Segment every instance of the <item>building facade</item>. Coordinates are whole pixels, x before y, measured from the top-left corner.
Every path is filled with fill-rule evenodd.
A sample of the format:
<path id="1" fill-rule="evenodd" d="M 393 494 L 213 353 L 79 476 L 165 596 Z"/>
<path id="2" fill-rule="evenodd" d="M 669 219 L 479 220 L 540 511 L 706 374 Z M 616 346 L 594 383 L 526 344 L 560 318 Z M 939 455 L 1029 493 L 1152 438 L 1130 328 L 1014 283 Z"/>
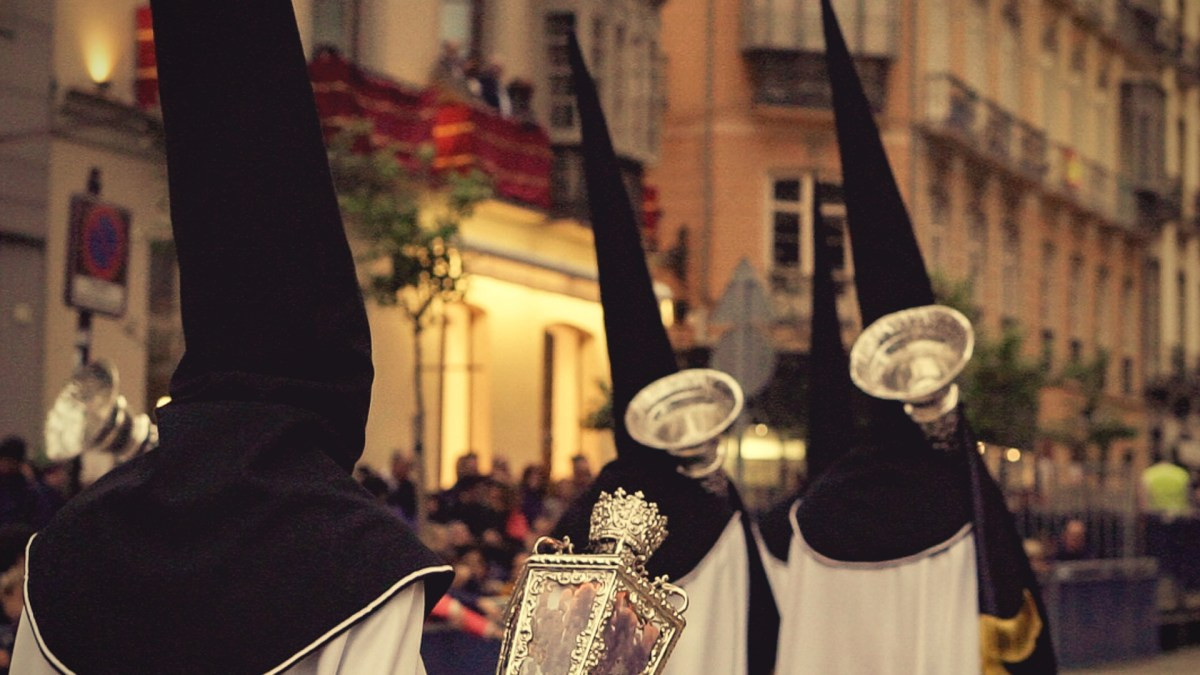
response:
<path id="1" fill-rule="evenodd" d="M 369 305 L 377 373 L 363 461 L 385 472 L 393 452 L 414 446 L 414 381 L 419 380 L 426 404 L 424 438 L 427 484 L 453 483 L 456 458 L 474 451 L 485 471 L 502 456 L 516 472 L 528 464 L 547 463 L 556 477 L 569 476 L 572 455 L 584 454 L 596 468 L 614 452 L 608 432 L 585 429 L 584 419 L 603 404 L 608 371 L 591 236 L 586 221 L 577 125 L 566 66 L 564 30 L 576 27 L 599 82 L 632 194 L 640 199 L 643 167 L 658 155 L 662 86 L 658 1 L 537 0 L 293 0 L 303 41 L 313 58 L 330 49 L 388 102 L 416 93 L 426 104 L 422 142 L 439 149 L 435 162 L 464 162 L 491 174 L 498 192 L 462 224 L 460 246 L 468 280 L 463 301 L 440 307 L 420 335 L 423 359 L 413 363 L 413 327 L 397 309 Z M 3 118 L 0 122 L 0 336 L 7 352 L 1 375 L 11 391 L 0 406 L 0 433 L 21 433 L 39 446 L 42 418 L 74 365 L 75 313 L 62 302 L 70 195 L 84 191 L 91 168 L 100 169 L 103 199 L 128 209 L 132 224 L 126 315 L 119 319 L 95 319 L 91 354 L 115 362 L 132 409 L 147 410 L 163 394 L 182 348 L 161 128 L 155 109 L 153 55 L 144 0 L 7 2 L 0 9 L 0 48 L 23 67 L 4 69 Z M 473 64 L 500 86 L 502 103 L 490 106 L 479 91 L 458 92 L 459 125 L 445 124 L 438 86 L 449 53 L 457 54 L 456 66 Z M 545 171 L 506 173 L 511 153 L 545 158 Z M 326 83 L 353 102 L 369 100 L 348 81 Z M 322 103 L 321 112 L 327 128 L 340 122 Z M 459 154 L 440 155 L 448 134 Z M 395 112 L 376 99 L 374 113 Z"/>
<path id="2" fill-rule="evenodd" d="M 834 0 L 845 34 L 877 116 L 897 180 L 910 209 L 928 268 L 949 282 L 969 282 L 982 334 L 997 337 L 1007 325 L 1021 330 L 1025 358 L 1040 361 L 1054 383 L 1043 391 L 1038 425 L 1048 430 L 1079 425 L 1082 391 L 1057 376 L 1107 354 L 1101 401 L 1109 421 L 1136 429 L 1136 437 L 1116 440 L 1102 459 L 1091 449 L 1082 461 L 1141 465 L 1162 421 L 1144 397 L 1147 385 L 1170 371 L 1172 354 L 1182 370 L 1194 371 L 1200 332 L 1194 227 L 1200 153 L 1196 125 L 1197 11 L 1196 3 L 1111 0 Z M 689 265 L 674 277 L 676 292 L 691 311 L 676 333 L 685 343 L 710 346 L 722 327 L 708 325 L 706 313 L 741 259 L 750 261 L 773 292 L 776 343 L 788 350 L 806 351 L 813 186 L 841 181 L 825 71 L 819 3 L 778 0 L 676 0 L 663 10 L 668 90 L 662 160 L 650 174 L 664 212 L 660 235 L 668 245 L 685 233 Z M 1070 454 L 1048 432 L 1038 444 L 1043 456 Z M 845 240 L 841 279 L 852 284 L 853 270 Z M 846 316 L 854 316 L 851 293 L 844 293 Z"/>

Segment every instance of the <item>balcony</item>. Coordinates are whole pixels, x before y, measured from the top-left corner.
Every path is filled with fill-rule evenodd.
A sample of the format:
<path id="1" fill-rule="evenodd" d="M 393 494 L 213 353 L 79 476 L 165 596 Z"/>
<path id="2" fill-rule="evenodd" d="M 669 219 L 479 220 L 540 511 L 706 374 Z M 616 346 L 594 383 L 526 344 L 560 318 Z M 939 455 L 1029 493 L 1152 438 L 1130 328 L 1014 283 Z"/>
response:
<path id="1" fill-rule="evenodd" d="M 741 46 L 754 88 L 754 103 L 762 105 L 825 109 L 832 105 L 825 63 L 825 49 L 819 2 L 781 2 L 777 0 L 742 0 L 742 27 Z M 897 51 L 898 22 L 894 3 L 881 2 L 859 3 L 835 0 L 842 26 L 872 108 L 877 112 L 883 109 L 889 73 Z"/>
<path id="2" fill-rule="evenodd" d="M 1138 204 L 1131 180 L 1082 157 L 1076 149 L 1049 142 L 1045 132 L 1021 120 L 995 102 L 984 98 L 952 75 L 935 75 L 928 83 L 925 113 L 921 125 L 930 136 L 956 144 L 1011 175 L 1071 202 L 1079 209 L 1091 212 L 1118 227 L 1134 230 L 1138 221 Z"/>
<path id="3" fill-rule="evenodd" d="M 999 164 L 1005 169 L 1029 181 L 1040 182 L 1046 174 L 1048 163 L 1048 142 L 1044 132 L 1031 126 L 990 100 L 983 99 L 972 89 L 951 75 L 937 75 L 929 81 L 924 125 L 930 133 L 955 141 Z"/>
<path id="4" fill-rule="evenodd" d="M 539 209 L 549 209 L 551 202 L 550 183 L 552 156 L 548 135 L 541 126 L 525 121 L 503 117 L 494 110 L 478 103 L 451 95 L 434 87 L 423 89 L 402 84 L 367 72 L 331 51 L 318 54 L 309 67 L 322 127 L 328 136 L 357 121 L 369 121 L 374 129 L 368 144 L 373 148 L 393 147 L 402 162 L 413 166 L 422 161 L 422 147 L 433 149 L 432 167 L 439 170 L 461 170 L 477 167 L 493 179 L 498 196 Z"/>
<path id="5" fill-rule="evenodd" d="M 1108 39 L 1122 45 L 1125 50 L 1152 58 L 1161 64 L 1173 62 L 1182 69 L 1195 69 L 1199 61 L 1195 46 L 1183 37 L 1179 21 L 1165 17 L 1161 12 L 1161 0 L 1057 0 L 1058 4 L 1072 11 L 1080 22 L 1098 32 Z"/>

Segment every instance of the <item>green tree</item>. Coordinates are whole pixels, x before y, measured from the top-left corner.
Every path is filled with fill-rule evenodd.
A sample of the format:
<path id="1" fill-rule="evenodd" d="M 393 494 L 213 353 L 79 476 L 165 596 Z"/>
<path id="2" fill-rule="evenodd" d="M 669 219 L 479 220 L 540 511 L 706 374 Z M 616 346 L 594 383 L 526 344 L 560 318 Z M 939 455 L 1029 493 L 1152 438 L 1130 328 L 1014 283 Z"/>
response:
<path id="1" fill-rule="evenodd" d="M 1041 389 L 1049 382 L 1042 366 L 1022 355 L 1024 338 L 1016 324 L 1006 323 L 998 339 L 990 337 L 980 326 L 980 314 L 973 302 L 972 286 L 969 281 L 954 282 L 935 275 L 933 282 L 937 302 L 957 309 L 970 319 L 976 330 L 974 353 L 959 381 L 968 417 L 978 438 L 983 441 L 1031 450 L 1038 436 L 1037 423 Z"/>
<path id="2" fill-rule="evenodd" d="M 1074 411 L 1046 430 L 1046 436 L 1068 447 L 1076 461 L 1088 463 L 1094 461 L 1098 477 L 1103 481 L 1106 476 L 1112 445 L 1118 441 L 1136 437 L 1136 429 L 1124 423 L 1111 409 L 1106 400 L 1105 388 L 1109 357 L 1102 351 L 1089 361 L 1073 361 L 1065 366 L 1056 382 L 1073 391 L 1076 403 Z"/>
<path id="3" fill-rule="evenodd" d="M 423 475 L 425 402 L 421 384 L 422 334 L 443 304 L 460 300 L 465 292 L 465 273 L 457 242 L 460 222 L 471 215 L 476 204 L 493 196 L 492 181 L 480 171 L 436 173 L 432 170 L 433 148 L 425 145 L 418 151 L 416 169 L 401 162 L 393 150 L 386 148 L 363 152 L 372 129 L 368 123 L 352 125 L 333 139 L 329 146 L 330 166 L 344 217 L 365 248 L 357 257 L 367 276 L 365 295 L 379 305 L 400 308 L 410 323 L 413 334 L 413 450 L 418 471 Z M 418 524 L 425 523 L 423 489 L 425 476 L 421 475 L 418 482 Z"/>

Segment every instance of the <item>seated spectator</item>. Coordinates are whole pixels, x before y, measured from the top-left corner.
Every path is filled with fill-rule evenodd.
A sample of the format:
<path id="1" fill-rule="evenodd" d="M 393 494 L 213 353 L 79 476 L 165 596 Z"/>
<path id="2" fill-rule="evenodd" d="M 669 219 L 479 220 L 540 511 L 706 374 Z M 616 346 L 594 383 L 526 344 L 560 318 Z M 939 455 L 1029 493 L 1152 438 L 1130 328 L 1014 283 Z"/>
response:
<path id="1" fill-rule="evenodd" d="M 1086 524 L 1081 519 L 1074 518 L 1067 521 L 1060 536 L 1055 557 L 1056 561 L 1073 561 L 1090 559 L 1094 557 L 1088 544 Z"/>

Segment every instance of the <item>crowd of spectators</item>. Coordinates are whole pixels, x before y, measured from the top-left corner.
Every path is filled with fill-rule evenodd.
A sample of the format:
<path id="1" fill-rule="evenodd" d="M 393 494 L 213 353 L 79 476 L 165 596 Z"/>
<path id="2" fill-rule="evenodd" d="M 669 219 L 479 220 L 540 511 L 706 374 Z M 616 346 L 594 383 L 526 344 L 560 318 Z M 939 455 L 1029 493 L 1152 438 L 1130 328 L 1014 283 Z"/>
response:
<path id="1" fill-rule="evenodd" d="M 59 464 L 35 465 L 28 461 L 26 441 L 16 436 L 9 436 L 0 441 L 0 610 L 0 675 L 7 674 L 18 619 L 23 608 L 23 590 L 25 545 L 34 532 L 44 526 L 57 511 L 77 490 L 77 482 L 69 465 Z"/>
<path id="2" fill-rule="evenodd" d="M 459 95 L 466 99 L 479 102 L 491 108 L 503 117 L 526 123 L 533 123 L 532 106 L 533 85 L 527 79 L 515 78 L 505 82 L 503 59 L 495 55 L 486 60 L 465 55 L 459 43 L 452 40 L 443 41 L 439 59 L 435 64 L 431 79 L 433 83 L 447 93 Z"/>
<path id="3" fill-rule="evenodd" d="M 489 475 L 481 473 L 478 456 L 472 453 L 460 457 L 456 465 L 456 481 L 449 489 L 425 496 L 426 524 L 421 534 L 426 543 L 453 566 L 456 573 L 451 589 L 434 610 L 433 619 L 484 638 L 501 637 L 504 606 L 510 596 L 525 561 L 538 538 L 548 535 L 567 505 L 592 483 L 592 470 L 583 455 L 572 458 L 572 477 L 552 483 L 547 468 L 541 465 L 526 466 L 516 481 L 506 459 L 494 458 Z M 390 477 L 360 466 L 357 479 L 380 501 L 387 504 L 411 524 L 417 521 L 417 493 L 411 460 L 400 453 L 393 454 Z"/>

